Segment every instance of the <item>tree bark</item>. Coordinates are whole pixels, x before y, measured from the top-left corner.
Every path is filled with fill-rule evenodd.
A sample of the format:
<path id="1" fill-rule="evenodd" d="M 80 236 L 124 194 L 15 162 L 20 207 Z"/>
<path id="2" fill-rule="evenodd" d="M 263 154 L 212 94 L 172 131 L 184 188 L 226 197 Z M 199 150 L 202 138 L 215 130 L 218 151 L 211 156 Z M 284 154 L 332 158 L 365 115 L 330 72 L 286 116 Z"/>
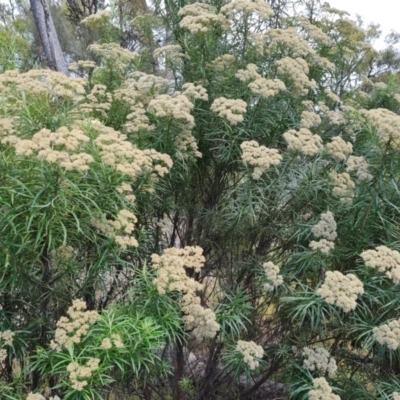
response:
<path id="1" fill-rule="evenodd" d="M 45 56 L 48 67 L 53 70 L 64 73 L 65 75 L 69 76 L 68 70 L 58 37 L 52 18 L 47 0 L 30 0 L 31 8 Z"/>

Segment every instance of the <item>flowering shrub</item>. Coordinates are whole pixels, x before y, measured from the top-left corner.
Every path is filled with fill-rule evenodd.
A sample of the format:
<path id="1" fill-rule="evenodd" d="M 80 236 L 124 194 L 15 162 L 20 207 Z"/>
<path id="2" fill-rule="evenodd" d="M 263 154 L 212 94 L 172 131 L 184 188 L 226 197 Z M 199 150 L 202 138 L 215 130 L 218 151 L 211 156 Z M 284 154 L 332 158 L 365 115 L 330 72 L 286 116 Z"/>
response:
<path id="1" fill-rule="evenodd" d="M 171 398 L 175 400 L 252 398 L 329 399 L 388 399 L 400 397 L 400 381 L 397 371 L 400 334 L 398 285 L 400 281 L 399 146 L 400 82 L 390 61 L 396 56 L 376 52 L 369 42 L 377 35 L 372 26 L 366 31 L 343 12 L 314 1 L 275 2 L 237 0 L 218 3 L 156 2 L 142 10 L 122 1 L 83 18 L 81 25 L 72 27 L 74 39 L 86 32 L 93 39 L 82 61 L 69 53 L 71 76 L 44 69 L 29 69 L 0 55 L 0 394 L 9 400 L 36 399 Z M 54 12 L 64 12 L 55 1 Z"/>

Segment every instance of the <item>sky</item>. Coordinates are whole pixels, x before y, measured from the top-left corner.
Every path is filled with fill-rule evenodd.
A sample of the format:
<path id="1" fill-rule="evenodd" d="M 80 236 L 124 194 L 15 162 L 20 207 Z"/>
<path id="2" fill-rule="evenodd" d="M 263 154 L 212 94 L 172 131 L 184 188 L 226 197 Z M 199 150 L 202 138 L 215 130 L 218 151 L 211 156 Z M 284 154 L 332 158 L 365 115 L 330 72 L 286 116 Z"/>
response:
<path id="1" fill-rule="evenodd" d="M 351 17 L 355 17 L 358 13 L 366 23 L 374 22 L 380 24 L 383 32 L 383 36 L 393 30 L 400 32 L 400 0 L 327 0 L 332 7 L 347 11 L 351 14 Z M 383 45 L 383 41 L 375 43 L 375 47 L 379 47 Z"/>

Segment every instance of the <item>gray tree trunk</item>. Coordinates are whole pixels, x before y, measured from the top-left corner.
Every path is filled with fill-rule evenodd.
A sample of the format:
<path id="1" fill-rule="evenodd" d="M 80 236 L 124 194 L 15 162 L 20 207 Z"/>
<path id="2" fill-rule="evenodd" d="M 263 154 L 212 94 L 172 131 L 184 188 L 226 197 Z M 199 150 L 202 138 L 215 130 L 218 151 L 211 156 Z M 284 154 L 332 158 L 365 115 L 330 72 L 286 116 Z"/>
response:
<path id="1" fill-rule="evenodd" d="M 40 39 L 46 59 L 47 64 L 50 69 L 61 72 L 68 76 L 69 74 L 66 63 L 55 28 L 47 0 L 30 0 L 31 8 Z"/>

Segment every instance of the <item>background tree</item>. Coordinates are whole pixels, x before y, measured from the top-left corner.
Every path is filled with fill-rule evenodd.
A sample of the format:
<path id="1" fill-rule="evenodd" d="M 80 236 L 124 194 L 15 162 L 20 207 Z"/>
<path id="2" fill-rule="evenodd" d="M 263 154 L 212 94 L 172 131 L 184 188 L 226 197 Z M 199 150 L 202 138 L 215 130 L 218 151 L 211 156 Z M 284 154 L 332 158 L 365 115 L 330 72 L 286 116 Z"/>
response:
<path id="1" fill-rule="evenodd" d="M 58 38 L 57 32 L 55 28 L 47 0 L 31 0 L 30 3 L 32 12 L 46 59 L 48 67 L 53 70 L 61 72 L 67 75 L 69 74 L 62 50 Z"/>

